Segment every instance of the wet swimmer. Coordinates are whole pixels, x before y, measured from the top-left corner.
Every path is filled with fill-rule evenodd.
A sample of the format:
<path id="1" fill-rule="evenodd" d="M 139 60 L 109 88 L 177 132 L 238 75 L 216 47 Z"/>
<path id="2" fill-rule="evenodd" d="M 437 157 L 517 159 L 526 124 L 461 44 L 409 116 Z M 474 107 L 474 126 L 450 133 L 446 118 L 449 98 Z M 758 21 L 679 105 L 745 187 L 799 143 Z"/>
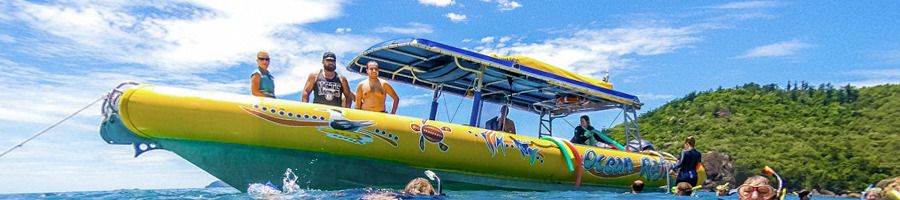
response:
<path id="1" fill-rule="evenodd" d="M 769 179 L 765 177 L 756 175 L 745 180 L 743 184 L 737 188 L 737 192 L 739 199 L 744 200 L 767 200 L 771 199 L 776 196 L 776 189 L 769 185 Z"/>
<path id="2" fill-rule="evenodd" d="M 641 193 L 644 187 L 644 185 L 643 181 L 639 180 L 635 180 L 631 186 L 630 185 L 631 192 L 632 194 L 636 194 Z"/>
<path id="3" fill-rule="evenodd" d="M 388 82 L 378 78 L 379 68 L 377 61 L 369 61 L 366 65 L 366 69 L 368 78 L 360 82 L 357 87 L 356 95 L 356 104 L 355 108 L 369 111 L 380 112 L 386 112 L 386 108 L 385 104 L 386 100 L 386 96 L 390 96 L 393 100 L 393 105 L 390 114 L 396 114 L 400 99 L 392 87 Z"/>
<path id="4" fill-rule="evenodd" d="M 866 200 L 881 200 L 882 198 L 881 194 L 883 192 L 881 188 L 875 187 L 866 190 L 863 198 Z"/>
<path id="5" fill-rule="evenodd" d="M 259 51 L 256 56 L 257 68 L 251 75 L 251 93 L 253 96 L 273 98 L 276 98 L 274 94 L 275 85 L 274 84 L 274 79 L 268 70 L 269 65 L 271 61 L 269 55 L 266 51 Z"/>
<path id="6" fill-rule="evenodd" d="M 801 200 L 810 200 L 810 193 L 812 192 L 805 190 L 798 192 L 797 194 L 798 198 Z"/>
<path id="7" fill-rule="evenodd" d="M 402 193 L 408 195 L 436 195 L 437 193 L 434 188 L 429 181 L 424 178 L 418 177 L 409 182 L 405 187 Z"/>
<path id="8" fill-rule="evenodd" d="M 402 191 L 398 193 L 391 190 L 375 190 L 374 192 L 364 195 L 359 199 L 374 200 L 386 200 L 403 199 L 407 199 L 419 197 L 427 197 L 443 195 L 440 191 L 435 189 L 429 181 L 425 178 L 417 177 L 409 182 Z"/>
<path id="9" fill-rule="evenodd" d="M 675 188 L 675 192 L 674 192 L 676 196 L 691 196 L 693 192 L 693 188 L 690 183 L 684 182 L 680 182 L 678 183 L 677 183 Z"/>

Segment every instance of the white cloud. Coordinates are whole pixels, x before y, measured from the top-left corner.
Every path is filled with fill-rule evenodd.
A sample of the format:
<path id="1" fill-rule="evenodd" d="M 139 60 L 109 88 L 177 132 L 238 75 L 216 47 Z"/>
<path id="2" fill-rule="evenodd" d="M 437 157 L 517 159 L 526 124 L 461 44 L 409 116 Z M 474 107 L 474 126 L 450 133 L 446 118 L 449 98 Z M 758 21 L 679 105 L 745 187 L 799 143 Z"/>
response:
<path id="1" fill-rule="evenodd" d="M 855 70 L 847 72 L 845 74 L 855 80 L 848 83 L 854 86 L 861 86 L 865 87 L 886 84 L 900 84 L 900 69 L 869 69 L 865 70 Z"/>
<path id="2" fill-rule="evenodd" d="M 745 1 L 743 2 L 735 2 L 723 4 L 715 6 L 710 7 L 712 8 L 719 9 L 757 9 L 764 8 L 777 7 L 781 5 L 780 3 L 773 1 Z"/>
<path id="3" fill-rule="evenodd" d="M 249 86 L 247 77 L 254 66 L 253 57 L 258 50 L 268 50 L 273 60 L 271 69 L 276 77 L 276 94 L 281 95 L 299 92 L 309 72 L 320 69 L 321 52 L 332 51 L 338 54 L 339 62 L 347 62 L 349 53 L 355 53 L 380 40 L 374 37 L 311 31 L 302 25 L 334 18 L 341 15 L 341 1 L 258 1 L 254 2 L 178 1 L 131 2 L 93 1 L 32 2 L 13 0 L 0 2 L 0 23 L 21 27 L 13 36 L 4 37 L 8 32 L 0 33 L 0 42 L 7 42 L 4 52 L 22 52 L 25 56 L 10 57 L 0 54 L 0 100 L 0 124 L 5 140 L 0 140 L 0 146 L 7 147 L 49 124 L 59 120 L 109 91 L 119 82 L 130 80 L 151 84 L 246 94 Z M 11 162 L 0 162 L 0 186 L 0 193 L 46 191 L 99 190 L 127 188 L 199 187 L 215 178 L 170 153 L 164 156 L 153 156 L 156 150 L 133 160 L 129 147 L 108 145 L 96 137 L 100 106 L 96 105 L 52 131 L 3 158 Z M 243 76 L 227 69 L 236 67 L 246 72 Z M 104 149 L 117 149 L 111 153 Z M 65 152 L 91 152 L 74 154 Z"/>
<path id="4" fill-rule="evenodd" d="M 410 35 L 429 34 L 433 32 L 433 29 L 431 25 L 414 22 L 407 23 L 407 26 L 405 27 L 385 26 L 374 29 L 375 32 L 382 33 L 388 33 L 405 34 Z"/>
<path id="5" fill-rule="evenodd" d="M 11 36 L 4 34 L 0 34 L 0 42 L 5 43 L 12 43 L 16 42 L 15 38 Z"/>
<path id="6" fill-rule="evenodd" d="M 749 50 L 742 55 L 736 58 L 748 58 L 771 57 L 780 57 L 794 55 L 800 50 L 812 47 L 812 45 L 803 42 L 798 40 L 792 40 L 788 41 L 784 41 L 772 44 L 765 45 L 753 48 Z"/>
<path id="7" fill-rule="evenodd" d="M 307 1 L 299 2 L 284 0 L 261 1 L 250 3 L 195 0 L 186 2 L 174 2 L 164 1 L 147 4 L 139 2 L 112 3 L 108 2 L 78 1 L 54 4 L 17 1 L 9 4 L 13 9 L 16 20 L 37 31 L 47 33 L 52 37 L 42 38 L 28 38 L 30 45 L 22 45 L 23 51 L 54 58 L 65 57 L 85 58 L 115 63 L 131 63 L 145 65 L 162 70 L 166 73 L 190 78 L 195 87 L 204 89 L 227 87 L 228 91 L 247 87 L 244 79 L 209 81 L 203 77 L 214 77 L 220 70 L 237 66 L 246 67 L 248 75 L 255 63 L 252 58 L 258 50 L 268 50 L 273 57 L 272 71 L 276 78 L 276 95 L 291 94 L 299 91 L 309 73 L 319 69 L 322 52 L 334 51 L 339 57 L 357 52 L 380 39 L 371 37 L 347 34 L 352 29 L 344 28 L 345 33 L 337 35 L 310 31 L 299 25 L 330 19 L 341 15 L 342 2 L 324 1 Z M 160 11 L 149 14 L 135 10 L 150 8 Z M 197 76 L 192 74 L 203 74 L 208 76 Z"/>
<path id="8" fill-rule="evenodd" d="M 60 119 L 82 107 L 109 91 L 119 83 L 127 80 L 153 84 L 162 84 L 207 90 L 241 93 L 245 92 L 247 85 L 244 81 L 220 81 L 208 80 L 195 75 L 173 74 L 152 70 L 136 68 L 119 69 L 126 72 L 117 72 L 112 70 L 94 69 L 60 70 L 42 70 L 50 66 L 38 67 L 20 64 L 0 57 L 0 88 L 4 88 L 5 92 L 0 94 L 0 99 L 4 99 L 4 103 L 0 105 L 0 121 L 48 124 Z M 95 105 L 90 109 L 84 112 L 79 116 L 99 118 L 99 105 Z M 80 127 L 96 127 L 95 121 L 88 121 Z"/>
<path id="9" fill-rule="evenodd" d="M 454 0 L 418 0 L 418 3 L 425 5 L 441 7 L 444 7 L 452 5 L 455 3 Z"/>
<path id="10" fill-rule="evenodd" d="M 682 27 L 678 28 L 662 27 L 630 27 L 626 28 L 600 29 L 587 29 L 577 30 L 572 34 L 549 39 L 542 42 L 530 43 L 516 42 L 512 44 L 501 43 L 493 44 L 495 37 L 486 37 L 481 40 L 482 45 L 474 48 L 475 50 L 485 54 L 510 55 L 525 55 L 573 72 L 585 75 L 599 77 L 598 72 L 613 71 L 609 69 L 622 69 L 630 65 L 627 56 L 647 56 L 668 53 L 680 48 L 686 48 L 689 44 L 699 41 L 693 34 L 699 32 L 701 28 L 695 27 Z M 512 38 L 505 41 L 512 41 Z"/>
<path id="11" fill-rule="evenodd" d="M 893 79 L 869 79 L 846 82 L 849 84 L 856 87 L 868 87 L 887 84 L 900 84 L 900 78 L 897 78 Z"/>
<path id="12" fill-rule="evenodd" d="M 335 31 L 335 33 L 339 34 L 343 34 L 350 33 L 352 30 L 352 28 L 348 28 L 350 27 L 346 28 L 337 28 Z"/>
<path id="13" fill-rule="evenodd" d="M 868 78 L 900 78 L 900 69 L 875 69 L 871 70 L 855 70 L 848 72 L 847 73 L 847 74 L 855 76 L 863 77 Z"/>
<path id="14" fill-rule="evenodd" d="M 444 15 L 447 17 L 453 22 L 455 23 L 462 22 L 467 20 L 467 16 L 463 14 L 459 14 L 451 12 Z"/>
<path id="15" fill-rule="evenodd" d="M 480 42 L 486 44 L 495 42 L 494 41 L 495 37 L 491 36 L 487 36 L 489 37 L 485 37 L 481 39 L 480 38 Z"/>
<path id="16" fill-rule="evenodd" d="M 721 16 L 711 18 L 711 20 L 715 21 L 732 22 L 736 20 L 744 21 L 745 20 L 751 20 L 758 19 L 769 20 L 776 19 L 777 16 L 770 14 L 762 12 L 744 12 L 746 13 L 739 12 L 735 12 L 725 11 L 728 13 Z"/>
<path id="17" fill-rule="evenodd" d="M 515 1 L 511 0 L 499 0 L 497 1 L 498 5 L 498 9 L 501 11 L 507 11 L 512 10 L 523 6 L 519 3 Z"/>
<path id="18" fill-rule="evenodd" d="M 636 94 L 636 95 L 640 100 L 645 101 L 665 100 L 670 100 L 675 98 L 675 96 L 674 95 L 666 94 L 658 94 L 646 93 L 642 93 L 640 94 Z"/>
<path id="19" fill-rule="evenodd" d="M 88 51 L 82 54 L 102 54 L 116 62 L 135 63 L 157 66 L 173 70 L 221 69 L 239 63 L 260 49 L 277 49 L 286 39 L 277 37 L 277 33 L 289 29 L 297 29 L 290 26 L 329 19 L 340 15 L 340 3 L 321 1 L 300 2 L 275 0 L 271 1 L 250 3 L 196 0 L 188 2 L 168 2 L 164 1 L 154 5 L 149 5 L 137 2 L 131 3 L 116 3 L 81 1 L 57 4 L 44 4 L 25 2 L 13 3 L 21 12 L 13 14 L 33 28 L 44 31 L 76 45 L 72 50 Z M 159 9 L 168 16 L 138 12 L 133 10 L 147 7 Z"/>

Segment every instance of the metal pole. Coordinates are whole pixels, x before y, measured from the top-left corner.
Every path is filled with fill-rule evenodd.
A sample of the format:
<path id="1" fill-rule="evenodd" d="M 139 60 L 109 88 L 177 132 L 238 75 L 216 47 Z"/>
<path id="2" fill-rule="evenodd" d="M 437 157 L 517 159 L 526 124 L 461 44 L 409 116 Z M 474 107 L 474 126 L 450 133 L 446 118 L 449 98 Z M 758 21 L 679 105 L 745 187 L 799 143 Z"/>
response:
<path id="1" fill-rule="evenodd" d="M 480 113 L 482 101 L 482 91 L 481 91 L 483 83 L 484 74 L 483 74 L 485 67 L 484 65 L 481 65 L 475 84 L 474 89 L 474 97 L 470 119 L 469 125 L 475 127 L 479 127 L 478 124 L 479 118 L 481 113 Z"/>
<path id="2" fill-rule="evenodd" d="M 633 106 L 629 106 L 630 113 L 631 113 L 633 117 L 632 122 L 634 130 L 634 135 L 636 140 L 637 138 L 638 142 L 638 148 L 642 148 L 638 151 L 642 150 L 643 144 L 643 140 L 641 135 L 640 134 L 640 130 L 638 121 L 638 117 L 636 113 L 636 111 Z"/>
<path id="3" fill-rule="evenodd" d="M 478 127 L 477 125 L 478 121 L 478 118 L 480 114 L 481 102 L 481 94 L 480 87 L 476 89 L 474 93 L 474 99 L 471 113 L 469 126 Z"/>
<path id="4" fill-rule="evenodd" d="M 625 137 L 626 149 L 623 149 L 623 151 L 627 150 L 627 148 L 630 148 L 630 145 L 628 145 L 629 141 L 630 131 L 630 126 L 629 124 L 630 122 L 627 110 L 627 106 L 622 106 L 621 109 L 623 109 L 624 114 L 623 115 L 623 127 L 625 135 Z"/>
<path id="5" fill-rule="evenodd" d="M 429 116 L 429 120 L 434 120 L 436 119 L 436 115 L 438 108 L 438 104 L 439 106 L 438 100 L 442 92 L 442 87 L 439 85 L 434 91 L 433 100 L 431 106 L 430 114 Z"/>

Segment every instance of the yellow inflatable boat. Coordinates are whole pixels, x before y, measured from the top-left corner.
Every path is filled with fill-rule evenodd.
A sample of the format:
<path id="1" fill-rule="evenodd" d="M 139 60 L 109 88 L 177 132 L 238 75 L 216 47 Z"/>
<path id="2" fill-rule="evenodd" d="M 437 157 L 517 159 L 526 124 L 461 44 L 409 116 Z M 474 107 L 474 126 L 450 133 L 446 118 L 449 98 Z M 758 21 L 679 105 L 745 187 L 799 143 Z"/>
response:
<path id="1" fill-rule="evenodd" d="M 585 77 L 554 73 L 549 65 L 535 67 L 464 50 L 423 39 L 405 39 L 390 41 L 376 45 L 352 60 L 346 69 L 364 74 L 364 63 L 374 59 L 381 63 L 381 78 L 435 90 L 430 119 L 424 119 L 285 100 L 139 84 L 123 84 L 111 93 L 104 105 L 104 120 L 101 126 L 101 135 L 107 143 L 133 145 L 137 156 L 147 151 L 161 149 L 172 151 L 223 181 L 243 192 L 250 183 L 280 182 L 285 169 L 291 169 L 299 175 L 301 187 L 321 189 L 339 189 L 365 187 L 399 187 L 428 169 L 441 175 L 444 188 L 462 190 L 508 189 L 513 190 L 568 190 L 625 189 L 635 180 L 643 180 L 648 187 L 669 185 L 668 169 L 677 161 L 670 155 L 648 150 L 637 129 L 635 110 L 641 105 L 636 97 L 613 90 L 609 83 L 594 80 L 582 81 Z M 629 141 L 625 151 L 579 145 L 552 136 L 551 120 L 574 113 L 605 110 L 622 108 L 625 112 L 626 137 Z M 483 129 L 480 124 L 482 102 L 503 103 L 541 116 L 539 138 Z M 473 98 L 473 106 L 469 124 L 455 124 L 435 120 L 438 97 L 447 92 Z M 577 101 L 559 101 L 560 97 L 577 96 Z M 705 177 L 701 168 L 700 183 Z"/>

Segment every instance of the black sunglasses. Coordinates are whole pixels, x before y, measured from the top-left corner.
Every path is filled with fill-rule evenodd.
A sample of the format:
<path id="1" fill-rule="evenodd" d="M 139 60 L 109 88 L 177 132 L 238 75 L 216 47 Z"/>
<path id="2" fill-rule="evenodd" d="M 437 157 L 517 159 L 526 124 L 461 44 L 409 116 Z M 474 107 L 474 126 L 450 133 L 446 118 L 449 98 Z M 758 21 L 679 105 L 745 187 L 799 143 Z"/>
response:
<path id="1" fill-rule="evenodd" d="M 258 58 L 258 60 L 263 61 L 270 61 L 270 58 Z"/>

